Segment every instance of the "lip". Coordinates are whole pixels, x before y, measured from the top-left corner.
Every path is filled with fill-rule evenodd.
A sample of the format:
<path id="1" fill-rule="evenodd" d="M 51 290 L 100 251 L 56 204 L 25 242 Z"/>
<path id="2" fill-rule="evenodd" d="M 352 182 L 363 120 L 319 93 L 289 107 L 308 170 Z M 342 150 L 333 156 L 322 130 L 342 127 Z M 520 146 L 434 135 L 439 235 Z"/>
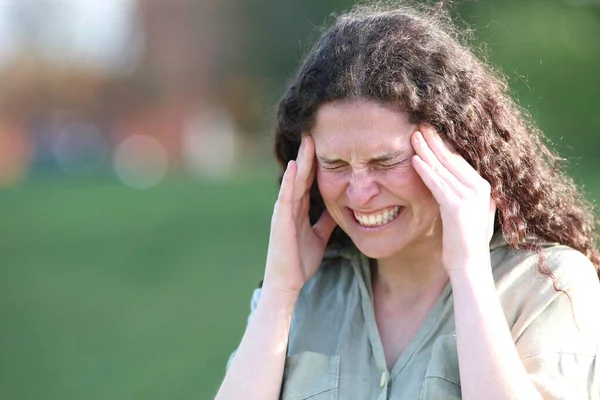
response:
<path id="1" fill-rule="evenodd" d="M 400 207 L 401 210 L 404 207 L 400 205 L 393 205 L 391 206 L 390 206 L 382 208 L 375 210 L 364 211 L 362 210 L 351 208 L 348 207 L 351 211 L 358 212 L 358 213 L 368 215 L 381 213 L 386 210 L 392 209 L 396 207 Z"/>
<path id="2" fill-rule="evenodd" d="M 384 225 L 379 226 L 375 226 L 369 227 L 361 225 L 357 220 L 354 215 L 354 210 L 348 207 L 347 206 L 345 210 L 347 214 L 349 220 L 351 220 L 356 227 L 361 230 L 374 233 L 385 230 L 399 221 L 405 212 L 406 207 L 402 206 L 399 206 L 400 208 L 398 215 L 391 221 Z M 391 207 L 387 207 L 376 211 L 372 211 L 369 213 L 375 213 L 380 212 Z M 356 210 L 358 212 L 366 214 L 370 214 L 367 213 Z"/>

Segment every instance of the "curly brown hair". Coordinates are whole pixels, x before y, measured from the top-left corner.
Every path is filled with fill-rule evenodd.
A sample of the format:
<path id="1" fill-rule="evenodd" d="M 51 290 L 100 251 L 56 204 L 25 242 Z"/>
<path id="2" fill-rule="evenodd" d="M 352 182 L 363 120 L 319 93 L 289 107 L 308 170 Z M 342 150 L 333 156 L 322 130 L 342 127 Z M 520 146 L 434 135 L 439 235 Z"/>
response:
<path id="1" fill-rule="evenodd" d="M 462 34 L 453 24 L 445 5 L 431 7 L 384 6 L 361 6 L 337 17 L 331 27 L 325 31 L 304 60 L 298 72 L 278 106 L 275 134 L 275 155 L 283 170 L 289 161 L 296 158 L 302 133 L 311 130 L 318 107 L 327 102 L 358 98 L 396 104 L 407 113 L 412 123 L 429 123 L 490 183 L 492 196 L 497 206 L 496 230 L 500 229 L 510 247 L 541 251 L 539 243 L 543 241 L 564 244 L 585 254 L 598 270 L 600 266 L 600 255 L 596 247 L 597 236 L 595 216 L 591 207 L 572 180 L 561 171 L 561 158 L 545 145 L 543 135 L 526 112 L 511 99 L 505 78 L 472 52 Z M 310 219 L 314 223 L 325 208 L 315 182 L 311 190 Z M 343 244 L 350 239 L 337 227 L 330 241 L 330 245 Z M 538 243 L 525 240 L 529 236 L 538 237 Z M 542 257 L 539 268 L 545 273 Z"/>

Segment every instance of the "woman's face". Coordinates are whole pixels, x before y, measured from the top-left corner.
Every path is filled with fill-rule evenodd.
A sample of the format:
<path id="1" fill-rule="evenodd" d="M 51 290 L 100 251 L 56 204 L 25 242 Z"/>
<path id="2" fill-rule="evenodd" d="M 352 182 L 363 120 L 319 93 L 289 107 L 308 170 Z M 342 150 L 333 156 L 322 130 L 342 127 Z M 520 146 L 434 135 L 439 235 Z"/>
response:
<path id="1" fill-rule="evenodd" d="M 319 190 L 329 213 L 362 253 L 371 258 L 389 258 L 413 247 L 441 239 L 441 223 L 439 219 L 439 207 L 432 195 L 412 166 L 411 158 L 415 154 L 410 141 L 411 134 L 418 128 L 409 122 L 407 114 L 384 104 L 363 100 L 326 103 L 317 112 L 315 125 L 311 132 L 316 148 L 316 174 Z"/>

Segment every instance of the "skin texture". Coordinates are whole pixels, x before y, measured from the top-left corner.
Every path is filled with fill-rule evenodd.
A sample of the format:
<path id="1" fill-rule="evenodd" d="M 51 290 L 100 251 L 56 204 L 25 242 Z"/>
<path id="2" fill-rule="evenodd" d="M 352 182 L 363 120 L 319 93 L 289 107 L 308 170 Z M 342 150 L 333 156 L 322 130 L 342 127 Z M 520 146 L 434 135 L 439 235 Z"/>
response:
<path id="1" fill-rule="evenodd" d="M 409 122 L 406 114 L 379 103 L 363 101 L 349 101 L 324 104 L 317 113 L 316 126 L 310 133 L 315 142 L 317 158 L 317 178 L 319 190 L 328 211 L 339 226 L 352 240 L 361 252 L 371 258 L 385 260 L 392 264 L 412 256 L 406 253 L 429 251 L 440 244 L 442 233 L 438 206 L 429 190 L 413 167 L 411 161 L 415 153 L 410 139 L 417 126 Z M 395 220 L 378 229 L 366 228 L 358 223 L 352 212 L 373 213 L 394 206 L 402 206 L 401 213 Z"/>
<path id="2" fill-rule="evenodd" d="M 417 154 L 413 159 L 413 166 L 432 193 L 439 206 L 443 227 L 443 265 L 450 274 L 455 268 L 459 268 L 466 257 L 477 256 L 489 253 L 489 242 L 493 234 L 494 216 L 496 209 L 494 202 L 490 195 L 490 185 L 459 155 L 451 151 L 432 127 L 428 127 L 412 135 L 412 142 Z"/>
<path id="3" fill-rule="evenodd" d="M 287 292 L 297 295 L 306 281 L 314 275 L 322 259 L 327 242 L 336 224 L 326 210 L 313 227 L 308 219 L 309 197 L 308 190 L 314 179 L 314 143 L 310 137 L 304 137 L 302 143 L 297 162 L 291 160 L 284 175 L 278 199 L 275 205 L 271 224 L 270 243 L 267 255 L 267 263 L 263 286 L 279 292 Z"/>
<path id="4" fill-rule="evenodd" d="M 441 245 L 443 240 L 444 256 L 443 265 L 447 267 L 456 263 L 462 253 L 472 252 L 474 245 L 486 252 L 493 229 L 494 206 L 490 196 L 490 186 L 465 160 L 449 148 L 430 125 L 422 124 L 418 132 L 418 125 L 409 123 L 407 114 L 392 107 L 373 101 L 355 100 L 342 102 L 334 102 L 323 105 L 317 113 L 316 125 L 311 134 L 316 146 L 318 187 L 328 212 L 363 254 L 378 260 L 378 264 L 407 264 L 403 260 L 416 258 L 413 253 L 421 257 Z M 351 212 L 373 213 L 393 206 L 401 206 L 403 210 L 397 219 L 377 229 L 361 226 Z"/>

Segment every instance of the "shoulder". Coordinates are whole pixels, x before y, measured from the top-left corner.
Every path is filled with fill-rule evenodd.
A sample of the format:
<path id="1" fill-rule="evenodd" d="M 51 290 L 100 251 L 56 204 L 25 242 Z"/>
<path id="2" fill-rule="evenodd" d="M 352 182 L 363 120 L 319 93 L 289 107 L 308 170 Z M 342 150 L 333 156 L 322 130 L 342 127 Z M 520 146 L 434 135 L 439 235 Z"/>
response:
<path id="1" fill-rule="evenodd" d="M 567 290 L 581 287 L 600 288 L 600 283 L 596 269 L 589 259 L 582 253 L 569 247 L 560 245 L 556 245 L 544 249 L 547 267 L 554 275 L 560 288 Z"/>
<path id="2" fill-rule="evenodd" d="M 551 288 L 561 291 L 579 291 L 586 289 L 595 292 L 600 290 L 600 282 L 595 267 L 584 254 L 567 246 L 551 243 L 540 243 L 542 248 L 541 255 L 537 252 L 510 248 L 506 245 L 496 247 L 491 253 L 494 276 L 498 289 L 525 290 L 536 289 L 537 292 L 543 292 Z"/>
<path id="3" fill-rule="evenodd" d="M 492 251 L 492 260 L 497 291 L 513 336 L 522 357 L 543 353 L 597 354 L 600 341 L 600 321 L 595 310 L 600 303 L 600 283 L 595 267 L 585 255 L 569 247 L 545 242 L 542 246 L 542 260 L 537 252 L 511 249 L 506 246 L 500 247 Z M 540 260 L 543 264 L 540 270 Z"/>

